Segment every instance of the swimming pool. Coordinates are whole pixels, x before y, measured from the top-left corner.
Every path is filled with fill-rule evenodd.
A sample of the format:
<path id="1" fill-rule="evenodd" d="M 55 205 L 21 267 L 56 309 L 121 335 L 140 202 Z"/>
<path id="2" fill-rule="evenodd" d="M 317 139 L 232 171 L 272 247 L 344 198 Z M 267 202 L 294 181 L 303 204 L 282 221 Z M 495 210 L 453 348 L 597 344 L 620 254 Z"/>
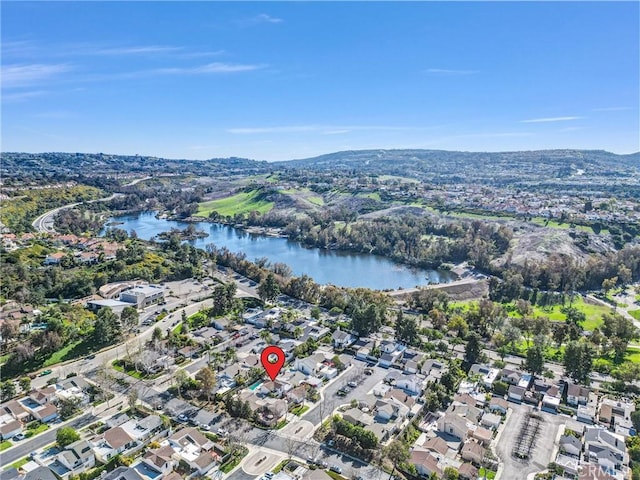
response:
<path id="1" fill-rule="evenodd" d="M 257 381 L 248 388 L 253 391 L 260 387 L 261 386 L 263 382 L 261 381 Z"/>

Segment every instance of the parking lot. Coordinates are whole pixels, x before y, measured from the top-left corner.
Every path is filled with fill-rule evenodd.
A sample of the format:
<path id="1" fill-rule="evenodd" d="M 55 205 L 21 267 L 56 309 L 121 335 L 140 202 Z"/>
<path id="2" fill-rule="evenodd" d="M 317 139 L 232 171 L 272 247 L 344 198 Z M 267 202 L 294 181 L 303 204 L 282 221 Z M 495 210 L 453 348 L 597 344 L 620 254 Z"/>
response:
<path id="1" fill-rule="evenodd" d="M 509 402 L 509 406 L 512 410 L 510 417 L 504 426 L 496 450 L 504 468 L 502 478 L 507 479 L 526 478 L 529 474 L 546 469 L 549 462 L 550 462 L 558 427 L 566 422 L 567 418 L 563 416 L 538 411 L 534 412 L 540 415 L 541 420 L 532 451 L 529 459 L 521 459 L 513 457 L 513 449 L 521 432 L 521 428 L 527 414 L 532 412 L 532 407 L 525 405 L 520 405 Z"/>
<path id="2" fill-rule="evenodd" d="M 389 370 L 377 366 L 371 367 L 372 375 L 365 375 L 364 370 L 370 366 L 367 363 L 354 358 L 352 361 L 353 366 L 341 375 L 323 391 L 323 399 L 307 413 L 304 418 L 315 425 L 319 425 L 321 416 L 325 419 L 334 409 L 343 404 L 349 404 L 353 399 L 360 400 L 364 399 L 364 396 L 388 374 Z M 348 384 L 349 381 L 361 379 L 361 381 L 356 388 L 351 388 L 349 392 L 344 396 L 337 396 L 338 391 Z"/>

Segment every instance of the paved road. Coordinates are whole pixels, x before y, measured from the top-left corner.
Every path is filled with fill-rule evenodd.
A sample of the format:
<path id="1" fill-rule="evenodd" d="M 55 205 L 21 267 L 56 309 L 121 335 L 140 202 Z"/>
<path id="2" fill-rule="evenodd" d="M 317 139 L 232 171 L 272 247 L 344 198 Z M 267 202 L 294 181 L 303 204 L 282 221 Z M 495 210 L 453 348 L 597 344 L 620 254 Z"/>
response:
<path id="1" fill-rule="evenodd" d="M 33 221 L 32 225 L 38 232 L 45 233 L 55 233 L 54 224 L 55 217 L 61 210 L 72 208 L 84 202 L 78 202 L 59 207 L 46 212 L 38 217 Z M 121 193 L 115 193 L 107 197 L 106 197 L 85 202 L 90 203 L 105 201 L 108 201 L 120 196 L 125 196 Z M 153 177 L 146 177 L 137 179 L 122 186 L 132 186 L 142 181 L 152 178 Z"/>
<path id="2" fill-rule="evenodd" d="M 336 380 L 326 387 L 322 393 L 323 398 L 302 417 L 306 420 L 317 426 L 321 423 L 321 416 L 324 421 L 332 413 L 334 409 L 343 404 L 348 404 L 354 399 L 360 399 L 385 377 L 390 371 L 377 366 L 372 367 L 373 375 L 364 375 L 364 369 L 368 364 L 354 358 L 352 361 L 353 366 Z M 337 396 L 337 391 L 353 379 L 351 377 L 360 377 L 363 381 L 357 388 L 350 391 L 346 396 L 342 397 Z"/>
<path id="3" fill-rule="evenodd" d="M 55 425 L 50 429 L 30 439 L 24 440 L 18 443 L 13 447 L 1 453 L 1 461 L 2 465 L 8 465 L 22 458 L 39 449 L 56 441 L 56 434 L 58 429 L 64 426 L 69 426 L 78 430 L 96 421 L 99 418 L 95 416 L 90 412 L 88 412 L 68 423 Z"/>
<path id="4" fill-rule="evenodd" d="M 243 442 L 258 448 L 262 447 L 278 451 L 290 456 L 306 459 L 310 457 L 323 460 L 329 465 L 336 465 L 341 467 L 344 475 L 348 478 L 359 475 L 369 480 L 383 480 L 389 476 L 377 468 L 359 460 L 352 459 L 327 449 L 314 440 L 300 441 L 290 438 L 284 438 L 275 430 L 263 430 L 256 428 L 248 428 L 241 422 L 234 423 L 228 422 L 232 425 L 229 431 L 235 431 L 237 436 L 241 438 Z M 227 478 L 242 480 L 255 478 L 240 469 Z"/>

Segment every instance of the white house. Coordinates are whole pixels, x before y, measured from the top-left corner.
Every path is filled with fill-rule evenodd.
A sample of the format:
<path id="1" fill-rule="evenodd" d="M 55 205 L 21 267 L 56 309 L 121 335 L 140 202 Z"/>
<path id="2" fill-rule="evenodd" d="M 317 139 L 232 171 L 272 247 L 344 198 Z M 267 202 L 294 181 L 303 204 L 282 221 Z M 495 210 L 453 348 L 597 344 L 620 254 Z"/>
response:
<path id="1" fill-rule="evenodd" d="M 68 469 L 70 474 L 76 475 L 95 466 L 95 456 L 92 445 L 86 440 L 79 440 L 69 445 L 61 452 L 57 456 L 57 460 Z"/>
<path id="2" fill-rule="evenodd" d="M 0 439 L 4 441 L 4 440 L 8 440 L 21 433 L 22 433 L 22 425 L 20 421 L 16 420 L 12 420 L 1 425 L 0 426 Z"/>
<path id="3" fill-rule="evenodd" d="M 408 393 L 412 395 L 419 395 L 422 391 L 422 382 L 417 376 L 413 375 L 404 375 L 397 379 L 395 383 L 395 387 L 403 390 Z"/>
<path id="4" fill-rule="evenodd" d="M 137 442 L 132 438 L 127 433 L 122 427 L 115 427 L 104 432 L 101 438 L 94 442 L 94 453 L 97 460 L 102 463 L 106 463 L 115 456 L 135 447 Z"/>
<path id="5" fill-rule="evenodd" d="M 464 418 L 451 413 L 446 413 L 437 420 L 437 427 L 439 432 L 446 433 L 455 437 L 463 441 L 467 436 L 470 429 L 471 422 L 469 422 Z"/>
<path id="6" fill-rule="evenodd" d="M 353 344 L 357 339 L 357 338 L 350 333 L 339 329 L 334 331 L 332 335 L 332 341 L 334 348 L 345 348 Z"/>
<path id="7" fill-rule="evenodd" d="M 170 445 L 165 445 L 165 446 L 155 449 L 147 451 L 143 456 L 142 461 L 151 468 L 159 472 L 164 475 L 172 471 L 176 463 L 173 457 L 176 452 Z"/>

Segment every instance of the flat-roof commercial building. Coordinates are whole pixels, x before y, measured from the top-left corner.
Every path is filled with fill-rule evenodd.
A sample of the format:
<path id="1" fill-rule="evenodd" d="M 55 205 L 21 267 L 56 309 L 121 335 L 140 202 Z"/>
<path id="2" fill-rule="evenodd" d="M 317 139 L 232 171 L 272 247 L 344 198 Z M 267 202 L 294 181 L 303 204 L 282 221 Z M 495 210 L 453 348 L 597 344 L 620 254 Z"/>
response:
<path id="1" fill-rule="evenodd" d="M 164 288 L 151 285 L 141 286 L 139 285 L 124 291 L 120 295 L 120 301 L 136 305 L 137 308 L 143 308 L 153 304 L 158 303 L 164 300 Z"/>

